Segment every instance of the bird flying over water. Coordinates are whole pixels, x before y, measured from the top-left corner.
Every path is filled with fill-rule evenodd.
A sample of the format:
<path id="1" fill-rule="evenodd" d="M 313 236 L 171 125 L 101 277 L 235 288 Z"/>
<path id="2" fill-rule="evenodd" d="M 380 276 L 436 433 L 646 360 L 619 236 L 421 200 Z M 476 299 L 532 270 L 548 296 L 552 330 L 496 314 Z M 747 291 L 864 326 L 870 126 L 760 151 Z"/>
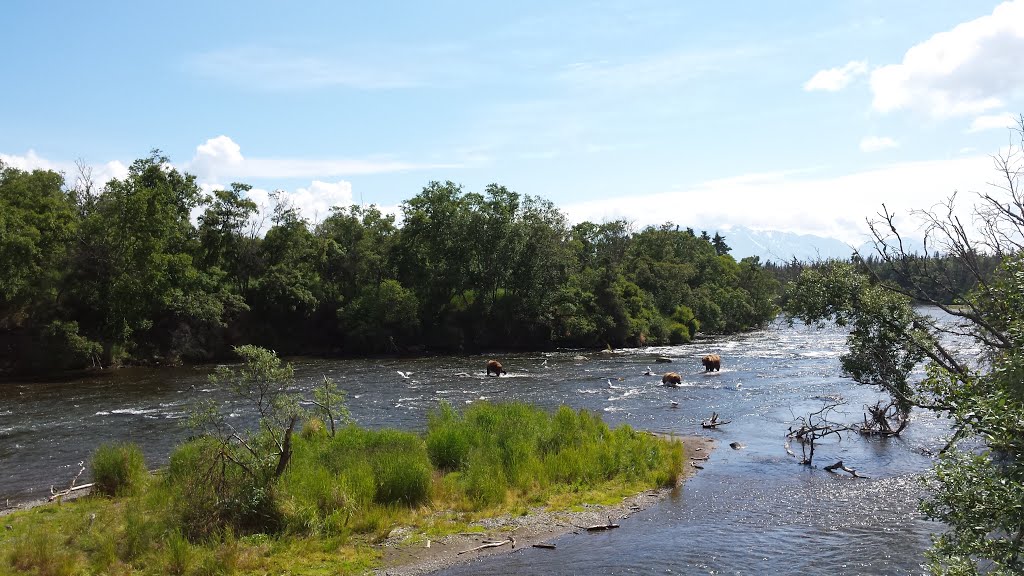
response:
<path id="1" fill-rule="evenodd" d="M 409 379 L 413 373 L 409 372 L 397 371 L 398 374 L 404 379 Z"/>

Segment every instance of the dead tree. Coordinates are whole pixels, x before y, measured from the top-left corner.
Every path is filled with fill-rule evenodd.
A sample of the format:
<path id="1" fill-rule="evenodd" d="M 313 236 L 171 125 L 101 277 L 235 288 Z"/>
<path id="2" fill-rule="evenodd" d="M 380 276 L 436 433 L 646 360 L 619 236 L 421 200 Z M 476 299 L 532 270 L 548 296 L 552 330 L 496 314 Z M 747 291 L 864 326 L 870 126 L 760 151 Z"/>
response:
<path id="1" fill-rule="evenodd" d="M 900 408 L 894 400 L 883 406 L 883 401 L 879 400 L 874 406 L 865 406 L 867 412 L 864 416 L 864 422 L 857 430 L 863 435 L 873 435 L 885 437 L 899 436 L 909 421 L 909 415 Z"/>
<path id="2" fill-rule="evenodd" d="M 808 466 L 812 464 L 816 441 L 832 435 L 842 437 L 842 432 L 852 430 L 849 426 L 828 420 L 830 413 L 845 402 L 841 401 L 830 401 L 819 410 L 810 414 L 806 418 L 802 416 L 795 419 L 800 425 L 794 429 L 791 425 L 786 436 L 788 440 L 793 439 L 800 442 L 803 456 L 800 463 Z"/>

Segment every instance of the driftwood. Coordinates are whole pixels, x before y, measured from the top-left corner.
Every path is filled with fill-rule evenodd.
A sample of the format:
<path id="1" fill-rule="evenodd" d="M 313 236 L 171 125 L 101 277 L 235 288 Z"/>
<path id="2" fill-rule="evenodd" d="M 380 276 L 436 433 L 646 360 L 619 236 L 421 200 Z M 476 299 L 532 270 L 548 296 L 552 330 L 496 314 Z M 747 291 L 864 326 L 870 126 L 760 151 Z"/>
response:
<path id="1" fill-rule="evenodd" d="M 690 462 L 691 467 L 695 468 L 696 469 L 704 469 L 704 467 L 694 462 Z"/>
<path id="2" fill-rule="evenodd" d="M 868 477 L 859 474 L 856 469 L 849 468 L 845 466 L 842 459 L 834 464 L 829 466 L 824 467 L 824 470 L 834 473 L 838 469 L 850 473 L 852 477 L 859 478 L 866 478 Z"/>
<path id="3" fill-rule="evenodd" d="M 599 531 L 612 529 L 620 527 L 620 525 L 613 523 L 610 516 L 607 524 L 591 525 L 593 526 L 586 527 L 586 531 Z"/>
<path id="4" fill-rule="evenodd" d="M 476 547 L 458 552 L 457 555 L 480 550 L 490 548 L 501 546 L 510 543 L 512 544 L 512 548 L 515 548 L 515 540 L 513 536 L 509 536 L 507 540 L 497 541 L 490 541 Z"/>
<path id="5" fill-rule="evenodd" d="M 710 419 L 702 421 L 701 426 L 704 428 L 717 428 L 718 426 L 730 423 L 730 421 L 719 420 L 719 415 L 714 411 Z"/>
<path id="6" fill-rule="evenodd" d="M 86 467 L 84 461 L 79 462 L 80 469 L 76 475 L 72 479 L 67 489 L 59 491 L 55 491 L 52 485 L 50 486 L 51 495 L 48 500 L 49 501 L 57 500 L 72 493 L 73 491 L 91 487 L 94 484 L 88 484 L 76 487 L 75 484 L 80 476 L 84 473 Z"/>
<path id="7" fill-rule="evenodd" d="M 545 543 L 536 543 L 531 546 L 536 548 L 551 549 L 556 549 L 556 545 L 555 544 Z"/>

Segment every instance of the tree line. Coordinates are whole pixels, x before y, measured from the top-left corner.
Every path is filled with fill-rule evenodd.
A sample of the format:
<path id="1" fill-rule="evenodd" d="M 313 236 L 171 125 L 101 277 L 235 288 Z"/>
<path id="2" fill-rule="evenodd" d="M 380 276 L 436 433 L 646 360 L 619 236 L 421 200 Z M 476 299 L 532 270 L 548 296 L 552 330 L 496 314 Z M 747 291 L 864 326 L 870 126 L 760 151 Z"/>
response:
<path id="1" fill-rule="evenodd" d="M 0 373 L 34 373 L 131 362 L 207 361 L 227 356 L 233 345 L 256 344 L 287 354 L 353 355 L 431 351 L 447 352 L 564 347 L 615 347 L 686 343 L 698 332 L 727 334 L 763 326 L 776 316 L 779 285 L 756 258 L 733 259 L 724 238 L 667 223 L 637 230 L 624 220 L 572 224 L 552 202 L 492 184 L 479 193 L 450 182 L 432 182 L 401 205 L 403 221 L 372 206 L 337 206 L 321 222 L 311 223 L 283 195 L 271 194 L 272 206 L 260 207 L 247 196 L 250 186 L 239 183 L 205 194 L 193 175 L 175 169 L 164 155 L 156 151 L 132 164 L 125 178 L 94 185 L 85 166 L 74 181 L 49 170 L 26 171 L 0 164 L 0 310 Z"/>

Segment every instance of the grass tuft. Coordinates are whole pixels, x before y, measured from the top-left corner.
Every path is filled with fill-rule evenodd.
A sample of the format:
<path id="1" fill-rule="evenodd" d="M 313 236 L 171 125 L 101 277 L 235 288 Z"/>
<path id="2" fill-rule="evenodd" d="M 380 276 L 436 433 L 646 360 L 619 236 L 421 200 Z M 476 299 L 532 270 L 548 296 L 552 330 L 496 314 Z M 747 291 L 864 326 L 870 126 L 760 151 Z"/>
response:
<path id="1" fill-rule="evenodd" d="M 118 496 L 132 494 L 141 488 L 149 476 L 141 449 L 133 443 L 112 443 L 99 446 L 94 453 L 92 459 L 93 478 L 95 491 L 109 496 Z"/>

